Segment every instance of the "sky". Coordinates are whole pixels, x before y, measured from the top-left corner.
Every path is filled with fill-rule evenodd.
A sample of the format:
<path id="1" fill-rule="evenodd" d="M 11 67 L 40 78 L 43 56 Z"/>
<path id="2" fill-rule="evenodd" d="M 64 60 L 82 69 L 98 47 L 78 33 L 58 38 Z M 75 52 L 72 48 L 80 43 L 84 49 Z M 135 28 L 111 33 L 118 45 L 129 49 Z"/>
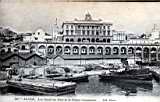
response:
<path id="1" fill-rule="evenodd" d="M 113 23 L 113 28 L 117 30 L 121 30 L 129 32 L 133 32 L 138 34 L 150 31 L 153 26 L 153 24 L 159 24 L 160 22 L 160 3 L 158 2 L 153 3 L 149 2 L 147 3 L 143 2 L 139 3 L 135 2 L 120 2 L 122 3 L 116 2 L 54 2 L 50 0 L 43 1 L 43 0 L 39 1 L 35 0 L 35 1 L 30 0 L 26 1 L 20 0 L 13 0 L 12 2 L 8 0 L 4 1 L 5 0 L 0 0 L 0 26 L 4 27 L 8 27 L 13 30 L 19 32 L 33 32 L 37 30 L 35 29 L 41 28 L 45 30 L 46 32 L 50 33 L 52 32 L 52 28 L 55 23 L 57 17 L 58 25 L 60 25 L 65 21 L 70 21 L 76 19 L 74 18 L 80 19 L 84 19 L 85 14 L 89 12 L 92 16 L 93 19 L 101 19 L 106 22 L 110 22 Z"/>

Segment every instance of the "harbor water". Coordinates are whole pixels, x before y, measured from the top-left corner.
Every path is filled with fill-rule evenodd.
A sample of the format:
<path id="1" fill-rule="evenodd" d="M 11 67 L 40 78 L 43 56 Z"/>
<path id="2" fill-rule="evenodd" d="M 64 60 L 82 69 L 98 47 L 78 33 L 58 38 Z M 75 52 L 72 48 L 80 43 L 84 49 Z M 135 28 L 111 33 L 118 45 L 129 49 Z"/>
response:
<path id="1" fill-rule="evenodd" d="M 121 96 L 160 96 L 160 83 L 155 81 L 153 78 L 152 83 L 153 84 L 141 84 L 129 83 L 121 81 L 111 81 L 103 82 L 105 81 L 100 81 L 98 75 L 92 75 L 90 76 L 89 77 L 89 81 L 87 82 L 78 82 L 75 94 L 71 94 L 71 95 L 76 96 L 84 96 L 88 95 L 97 96 L 112 96 L 116 95 Z M 34 95 L 33 93 L 28 93 L 24 91 L 19 90 L 15 89 L 17 90 L 12 89 L 11 91 L 9 87 L 7 91 L 8 92 L 6 92 L 0 95 L 12 95 L 10 96 L 19 95 Z M 44 72 L 38 69 L 39 71 L 43 73 Z M 111 61 L 112 62 L 115 60 Z M 99 63 L 101 62 L 100 60 Z M 38 94 L 34 94 L 36 95 Z"/>
<path id="2" fill-rule="evenodd" d="M 152 84 L 137 84 L 122 82 L 116 81 L 118 82 L 103 82 L 99 81 L 99 80 L 98 76 L 90 76 L 89 78 L 89 82 L 81 82 L 77 83 L 76 93 L 74 94 L 69 94 L 66 96 L 70 95 L 75 96 L 84 96 L 88 95 L 95 96 L 112 96 L 116 95 L 123 96 L 160 96 L 160 83 L 158 83 L 154 80 L 153 79 Z M 15 91 L 12 87 L 12 89 L 8 88 L 7 92 L 4 93 L 6 94 L 0 94 L 3 95 L 12 95 L 10 96 L 19 95 L 37 95 L 39 94 L 30 93 L 20 90 L 15 89 Z"/>

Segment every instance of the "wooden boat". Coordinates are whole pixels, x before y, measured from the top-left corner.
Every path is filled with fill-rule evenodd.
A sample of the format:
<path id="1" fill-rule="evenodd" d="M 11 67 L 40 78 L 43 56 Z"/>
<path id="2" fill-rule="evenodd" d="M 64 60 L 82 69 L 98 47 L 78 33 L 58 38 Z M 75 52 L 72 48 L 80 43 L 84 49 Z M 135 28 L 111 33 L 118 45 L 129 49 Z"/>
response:
<path id="1" fill-rule="evenodd" d="M 113 72 L 106 74 L 99 75 L 101 81 L 102 80 L 121 80 L 129 82 L 142 83 L 151 83 L 152 81 L 152 75 L 149 70 L 150 69 L 128 69 L 130 70 L 126 70 L 121 72 Z"/>
<path id="2" fill-rule="evenodd" d="M 68 75 L 57 77 L 52 78 L 52 79 L 62 81 L 64 81 L 71 82 L 69 81 L 74 82 L 84 82 L 88 81 L 88 75 L 86 74 L 70 74 L 72 75 Z"/>
<path id="3" fill-rule="evenodd" d="M 45 77 L 50 78 L 62 76 L 62 73 L 59 72 L 55 69 L 56 67 L 52 69 L 50 68 L 48 68 L 44 71 L 46 71 L 45 76 Z"/>
<path id="4" fill-rule="evenodd" d="M 76 83 L 70 82 L 64 82 L 56 81 L 52 81 L 41 79 L 37 79 L 33 80 L 29 79 L 22 79 L 21 81 L 13 79 L 8 81 L 7 82 L 8 86 L 13 88 L 17 88 L 21 90 L 23 90 L 27 92 L 37 93 L 39 95 L 54 95 L 54 96 L 66 94 L 73 93 L 75 93 L 76 85 Z"/>
<path id="5" fill-rule="evenodd" d="M 56 74 L 50 74 L 44 75 L 48 78 L 59 77 L 63 75 L 59 73 L 54 73 Z"/>

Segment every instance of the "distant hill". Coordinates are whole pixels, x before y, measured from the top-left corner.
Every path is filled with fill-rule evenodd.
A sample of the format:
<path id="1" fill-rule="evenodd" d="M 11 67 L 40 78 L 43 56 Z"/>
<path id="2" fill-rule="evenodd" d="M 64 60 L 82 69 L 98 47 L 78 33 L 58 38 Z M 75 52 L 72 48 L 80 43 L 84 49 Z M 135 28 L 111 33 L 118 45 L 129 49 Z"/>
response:
<path id="1" fill-rule="evenodd" d="M 6 28 L 0 27 L 0 41 L 5 42 L 10 42 L 14 40 L 19 40 L 22 38 L 18 36 L 17 33 L 8 28 Z"/>

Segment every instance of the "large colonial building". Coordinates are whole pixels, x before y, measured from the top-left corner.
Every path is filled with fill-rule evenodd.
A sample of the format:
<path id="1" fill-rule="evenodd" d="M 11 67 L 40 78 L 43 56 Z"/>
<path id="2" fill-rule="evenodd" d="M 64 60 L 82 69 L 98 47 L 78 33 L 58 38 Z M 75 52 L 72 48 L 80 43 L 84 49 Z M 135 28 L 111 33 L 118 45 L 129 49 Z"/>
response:
<path id="1" fill-rule="evenodd" d="M 95 20 L 93 20 L 90 14 L 86 14 L 84 20 L 80 20 L 76 19 L 73 21 L 67 21 L 62 24 L 63 33 L 63 37 L 65 42 L 75 42 L 82 43 L 80 42 L 96 43 L 111 43 L 112 35 L 111 28 L 112 24 L 107 22 L 103 22 L 101 19 Z"/>
<path id="2" fill-rule="evenodd" d="M 144 61 L 160 61 L 160 45 L 152 39 L 146 38 L 134 38 L 130 39 L 124 31 L 119 31 L 115 30 L 112 28 L 113 24 L 108 22 L 104 22 L 100 19 L 93 19 L 91 15 L 87 12 L 84 19 L 80 20 L 79 19 L 75 19 L 72 21 L 67 21 L 63 22 L 62 26 L 62 30 L 59 35 L 58 37 L 61 38 L 57 41 L 48 42 L 42 38 L 44 38 L 45 37 L 38 38 L 41 36 L 38 36 L 38 31 L 36 37 L 36 38 L 41 40 L 35 41 L 23 42 L 18 45 L 20 49 L 21 48 L 29 45 L 29 50 L 34 51 L 38 53 L 54 59 L 59 56 L 60 57 L 67 60 L 77 59 L 97 59 L 122 58 L 126 58 L 132 56 L 136 56 L 140 58 Z"/>

